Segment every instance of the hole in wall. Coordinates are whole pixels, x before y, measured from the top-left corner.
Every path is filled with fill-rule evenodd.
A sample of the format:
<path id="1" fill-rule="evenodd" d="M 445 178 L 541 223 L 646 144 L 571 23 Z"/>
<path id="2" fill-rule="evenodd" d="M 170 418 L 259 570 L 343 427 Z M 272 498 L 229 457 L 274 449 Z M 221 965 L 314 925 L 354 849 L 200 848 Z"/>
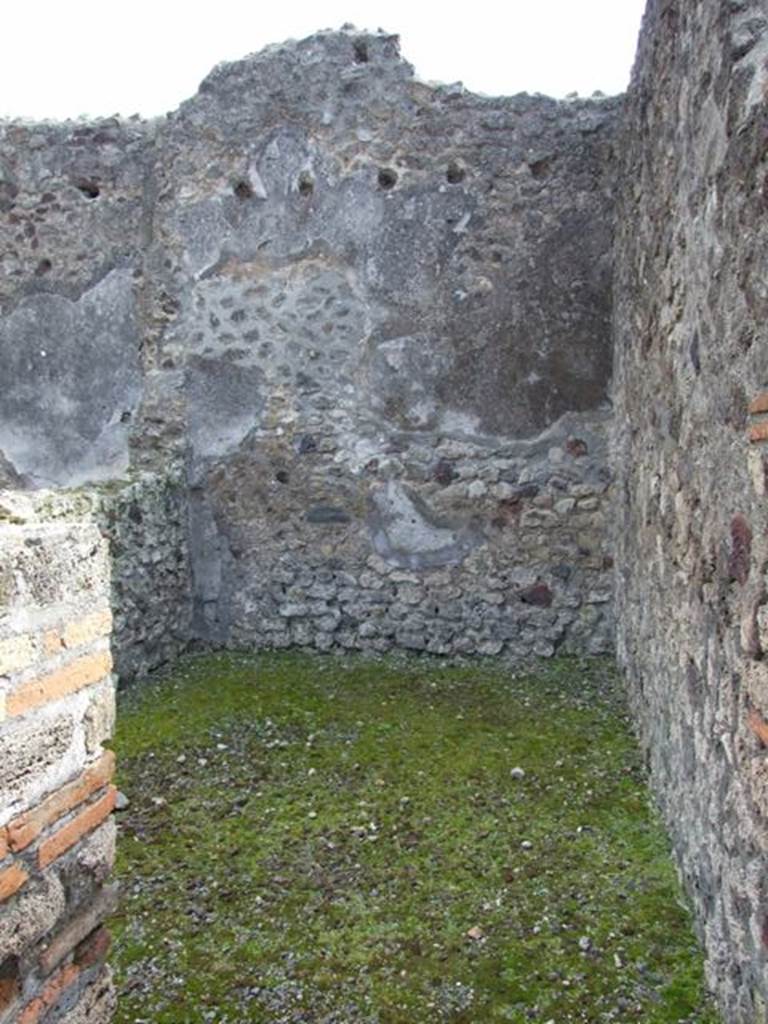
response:
<path id="1" fill-rule="evenodd" d="M 285 484 L 289 482 L 289 473 L 285 470 L 281 469 L 275 473 L 275 477 L 278 482 Z"/>
<path id="2" fill-rule="evenodd" d="M 695 331 L 689 347 L 689 356 L 695 374 L 698 376 L 701 372 L 700 343 L 699 335 L 698 331 Z"/>
<path id="3" fill-rule="evenodd" d="M 312 176 L 309 172 L 303 171 L 299 176 L 297 187 L 299 194 L 305 197 L 312 196 L 314 189 L 314 180 Z"/>
<path id="4" fill-rule="evenodd" d="M 240 180 L 233 186 L 233 192 L 236 197 L 242 201 L 244 201 L 252 198 L 254 194 L 253 188 L 249 182 L 245 180 Z"/>
<path id="5" fill-rule="evenodd" d="M 93 180 L 84 180 L 77 181 L 76 187 L 87 199 L 95 199 L 99 197 L 100 193 L 100 186 Z"/>
<path id="6" fill-rule="evenodd" d="M 361 39 L 354 42 L 354 58 L 356 63 L 367 63 L 369 59 L 368 45 L 366 40 Z"/>
<path id="7" fill-rule="evenodd" d="M 550 161 L 547 157 L 534 161 L 529 164 L 530 171 L 533 177 L 538 180 L 545 178 L 550 174 Z"/>
<path id="8" fill-rule="evenodd" d="M 20 974 L 18 957 L 10 956 L 0 963 L 0 1015 L 12 1004 L 20 993 Z"/>
<path id="9" fill-rule="evenodd" d="M 583 439 L 576 437 L 569 437 L 566 443 L 566 450 L 568 454 L 575 458 L 579 458 L 587 455 L 589 451 L 588 445 Z"/>
<path id="10" fill-rule="evenodd" d="M 35 272 L 35 276 L 43 276 L 51 271 L 52 267 L 51 259 L 45 258 L 40 260 L 36 267 Z"/>
<path id="11" fill-rule="evenodd" d="M 466 170 L 457 161 L 452 161 L 448 166 L 446 173 L 446 180 L 451 184 L 457 184 L 463 181 L 466 176 Z"/>
<path id="12" fill-rule="evenodd" d="M 381 168 L 378 173 L 378 186 L 384 190 L 390 190 L 395 186 L 398 180 L 398 174 L 391 168 Z"/>

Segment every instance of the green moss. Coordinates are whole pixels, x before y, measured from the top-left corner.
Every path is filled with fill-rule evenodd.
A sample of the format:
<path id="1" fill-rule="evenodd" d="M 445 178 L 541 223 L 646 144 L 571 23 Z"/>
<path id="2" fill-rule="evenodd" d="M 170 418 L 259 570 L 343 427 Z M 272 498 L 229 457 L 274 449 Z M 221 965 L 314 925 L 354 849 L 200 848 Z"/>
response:
<path id="1" fill-rule="evenodd" d="M 563 660 L 528 678 L 494 666 L 448 668 L 426 661 L 272 655 L 260 657 L 216 656 L 186 661 L 173 674 L 137 687 L 123 697 L 117 739 L 122 788 L 132 801 L 121 819 L 118 871 L 125 887 L 114 953 L 121 993 L 118 1022 L 288 1022 L 390 1024 L 429 1022 L 620 1022 L 713 1024 L 717 1019 L 704 994 L 701 960 L 677 886 L 665 839 L 649 808 L 641 764 L 608 663 Z M 519 765 L 526 775 L 516 781 L 509 772 Z"/>

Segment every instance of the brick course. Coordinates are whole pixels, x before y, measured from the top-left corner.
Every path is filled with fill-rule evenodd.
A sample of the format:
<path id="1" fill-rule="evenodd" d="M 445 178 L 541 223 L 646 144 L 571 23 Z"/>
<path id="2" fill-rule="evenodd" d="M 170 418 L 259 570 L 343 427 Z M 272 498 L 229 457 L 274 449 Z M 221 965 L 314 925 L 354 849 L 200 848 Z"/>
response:
<path id="1" fill-rule="evenodd" d="M 107 1024 L 114 1011 L 114 990 L 108 968 L 99 970 L 110 944 L 102 922 L 115 908 L 116 888 L 106 883 L 112 860 L 113 829 L 103 826 L 114 806 L 114 754 L 101 746 L 111 731 L 114 691 L 107 638 L 112 625 L 107 549 L 98 529 L 87 522 L 31 523 L 21 526 L 0 524 L 0 791 L 7 803 L 0 803 L 0 1016 L 4 1024 L 42 1024 L 56 1020 L 76 1024 Z"/>
<path id="2" fill-rule="evenodd" d="M 68 650 L 87 645 L 100 638 L 109 635 L 112 627 L 112 612 L 108 609 L 100 609 L 65 625 L 62 629 L 53 629 L 46 631 L 43 640 L 43 646 L 46 653 L 50 656 L 56 655 L 64 649 Z"/>
<path id="3" fill-rule="evenodd" d="M 0 902 L 3 902 L 15 894 L 27 881 L 29 876 L 26 870 L 20 864 L 14 864 L 0 872 Z"/>
<path id="4" fill-rule="evenodd" d="M 40 844 L 37 858 L 39 867 L 43 869 L 65 853 L 87 834 L 95 829 L 114 809 L 117 790 L 111 785 L 103 796 L 80 813 L 73 819 Z"/>
<path id="5" fill-rule="evenodd" d="M 116 910 L 118 890 L 116 884 L 106 887 L 96 894 L 72 921 L 51 939 L 39 957 L 39 967 L 44 974 L 50 974 L 74 949 L 82 944 L 99 929 L 100 923 Z M 79 956 L 79 961 L 82 965 L 85 961 L 94 962 L 99 956 L 87 952 L 84 947 Z"/>
<path id="6" fill-rule="evenodd" d="M 768 439 L 768 421 L 759 422 L 751 426 L 748 431 L 748 437 L 751 443 L 757 443 Z"/>
<path id="7" fill-rule="evenodd" d="M 92 765 L 75 781 L 66 785 L 46 799 L 37 807 L 12 820 L 6 828 L 7 843 L 12 851 L 19 852 L 31 844 L 41 833 L 47 827 L 108 783 L 114 774 L 115 757 L 113 751 L 105 751 L 96 762 Z M 0 832 L 0 850 L 4 840 Z"/>
<path id="8" fill-rule="evenodd" d="M 60 699 L 102 679 L 111 671 L 112 663 L 110 651 L 101 651 L 83 656 L 65 666 L 38 678 L 22 683 L 9 693 L 6 700 L 6 713 L 8 717 L 24 714 L 52 701 Z"/>
<path id="9" fill-rule="evenodd" d="M 45 1014 L 57 1004 L 65 993 L 77 980 L 80 974 L 80 968 L 73 964 L 69 964 L 62 968 L 44 987 L 40 995 L 27 1004 L 18 1019 L 18 1024 L 38 1024 Z"/>

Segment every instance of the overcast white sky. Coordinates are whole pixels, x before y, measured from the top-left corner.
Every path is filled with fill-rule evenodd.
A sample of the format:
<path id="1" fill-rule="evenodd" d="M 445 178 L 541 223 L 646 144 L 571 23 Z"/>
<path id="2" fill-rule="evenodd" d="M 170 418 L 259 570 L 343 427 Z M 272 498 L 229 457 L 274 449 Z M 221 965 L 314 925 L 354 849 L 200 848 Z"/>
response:
<path id="1" fill-rule="evenodd" d="M 195 92 L 200 81 L 217 62 L 241 58 L 269 43 L 305 36 L 320 28 L 337 28 L 348 21 L 360 28 L 380 28 L 401 34 L 401 50 L 422 79 L 463 83 L 470 89 L 492 95 L 527 91 L 562 96 L 574 91 L 587 96 L 597 89 L 609 94 L 623 91 L 627 84 L 645 0 L 442 0 L 441 4 L 414 0 L 313 0 L 270 0 L 269 4 L 240 0 L 186 0 L 101 0 L 97 3 L 72 4 L 61 0 L 37 0 L 33 3 L 4 1 L 0 42 L 0 116 L 50 118 L 139 113 L 148 117 L 169 111 Z"/>

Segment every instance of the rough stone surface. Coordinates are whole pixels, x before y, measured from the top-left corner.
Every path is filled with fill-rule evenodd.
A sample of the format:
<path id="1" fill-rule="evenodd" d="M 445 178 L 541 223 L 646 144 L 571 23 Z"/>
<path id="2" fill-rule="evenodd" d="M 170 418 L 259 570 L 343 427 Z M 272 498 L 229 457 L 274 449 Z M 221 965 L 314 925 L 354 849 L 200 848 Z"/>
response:
<path id="1" fill-rule="evenodd" d="M 149 131 L 138 122 L 103 121 L 95 124 L 31 125 L 0 121 L 0 377 L 3 381 L 3 404 L 0 413 L 0 484 L 39 486 L 70 485 L 117 475 L 128 465 L 128 428 L 141 391 L 140 352 L 141 265 L 138 254 L 147 229 L 144 197 Z"/>
<path id="2" fill-rule="evenodd" d="M 746 427 L 760 423 L 760 401 L 749 418 L 747 409 L 768 385 L 768 348 L 764 342 L 768 295 L 767 167 L 765 159 L 768 36 L 764 3 L 670 3 L 653 0 L 648 9 L 623 125 L 622 180 L 617 225 L 615 310 L 618 527 L 616 537 L 619 658 L 627 674 L 655 786 L 671 833 L 684 880 L 693 899 L 708 958 L 708 975 L 729 1024 L 763 1024 L 768 1018 L 768 890 L 766 886 L 768 783 L 766 739 L 753 724 L 768 715 L 765 601 L 768 562 L 764 443 L 749 444 Z"/>
<path id="3" fill-rule="evenodd" d="M 607 487 L 604 408 L 609 370 L 610 182 L 606 167 L 616 105 L 610 102 L 563 103 L 532 97 L 492 100 L 416 82 L 391 36 L 343 32 L 316 36 L 216 70 L 158 133 L 158 195 L 150 260 L 156 307 L 169 311 L 152 342 L 156 392 L 183 393 L 189 461 L 196 634 L 207 641 L 241 646 L 404 647 L 443 653 L 550 653 L 559 646 L 603 651 L 610 643 L 602 507 Z M 526 607 L 518 591 L 542 577 L 556 594 L 550 610 Z M 594 507 L 553 507 L 578 488 Z M 573 436 L 590 438 L 581 460 L 566 448 Z M 171 187 L 182 177 L 183 198 Z"/>
<path id="4" fill-rule="evenodd" d="M 113 616 L 111 641 L 116 670 L 124 682 L 172 660 L 185 650 L 190 640 L 192 613 L 191 572 L 188 545 L 188 505 L 186 485 L 179 473 L 168 472 L 163 474 L 137 473 L 132 478 L 75 491 L 0 491 L 0 515 L 18 522 L 92 523 L 109 542 L 111 558 L 110 599 Z M 93 710 L 92 726 L 99 729 L 99 715 L 108 723 L 112 707 L 102 699 Z"/>
<path id="5" fill-rule="evenodd" d="M 0 126 L 0 487 L 0 517 L 10 530 L 54 519 L 35 545 L 10 534 L 0 568 L 0 775 L 2 824 L 96 755 L 112 719 L 107 683 L 7 727 L 5 697 L 45 649 L 45 629 L 59 625 L 63 606 L 82 615 L 104 580 L 88 555 L 85 522 L 111 539 L 115 660 L 125 678 L 172 659 L 192 642 L 245 647 L 404 648 L 440 654 L 549 655 L 556 650 L 597 653 L 611 648 L 613 609 L 610 581 L 615 558 L 618 647 L 654 782 L 707 949 L 709 978 L 730 1024 L 768 1021 L 768 891 L 766 881 L 768 794 L 768 464 L 767 231 L 768 28 L 759 0 L 650 0 L 627 101 L 485 98 L 417 82 L 385 33 L 326 32 L 216 69 L 180 111 L 154 122 Z M 84 898 L 104 882 L 111 856 L 111 826 L 102 827 L 41 878 L 30 877 L 0 921 L 0 937 L 33 935 L 43 884 Z M 72 1022 L 108 1016 L 112 995 L 95 964 L 55 1012 Z M 24 617 L 6 610 L 25 607 L 40 635 L 27 637 Z M 24 996 L 41 989 L 30 960 Z M 611 411 L 611 316 L 615 359 Z"/>
<path id="6" fill-rule="evenodd" d="M 48 933 L 52 930 L 58 920 L 64 916 L 66 907 L 66 898 L 62 884 L 55 873 L 50 873 L 46 876 L 28 884 L 19 894 L 10 906 L 4 906 L 0 919 L 0 948 L 5 956 L 19 956 L 34 946 Z"/>
<path id="7" fill-rule="evenodd" d="M 114 1014 L 117 1004 L 115 987 L 110 969 L 103 966 L 78 993 L 78 1001 L 61 1016 L 56 1015 L 56 1024 L 102 1024 L 111 1020 Z"/>
<path id="8" fill-rule="evenodd" d="M 403 456 L 386 456 L 393 473 L 330 476 L 324 455 L 310 452 L 290 460 L 276 443 L 271 458 L 257 445 L 214 469 L 211 488 L 192 499 L 193 550 L 204 553 L 205 562 L 196 561 L 197 628 L 201 635 L 238 646 L 314 646 L 322 650 L 337 646 L 381 650 L 396 646 L 442 654 L 552 654 L 556 648 L 597 652 L 609 649 L 611 638 L 609 567 L 605 514 L 609 485 L 605 464 L 605 421 L 593 416 L 588 424 L 573 414 L 533 441 L 482 443 L 441 438 L 412 440 Z M 590 438 L 593 457 L 576 460 L 566 452 L 567 437 L 575 430 Z M 430 475 L 431 467 L 442 459 L 449 465 L 456 482 L 445 485 Z M 545 587 L 551 598 L 545 603 L 526 600 L 535 587 Z M 277 477 L 284 465 L 288 480 Z"/>
<path id="9" fill-rule="evenodd" d="M 103 943 L 87 963 L 75 964 L 75 947 L 90 929 L 99 927 L 111 904 L 111 890 L 103 891 L 113 861 L 115 826 L 109 818 L 115 789 L 109 786 L 113 760 L 100 746 L 109 734 L 114 698 L 107 639 L 112 620 L 109 604 L 110 575 L 107 545 L 93 521 L 40 518 L 46 500 L 39 495 L 37 515 L 30 497 L 9 495 L 0 501 L 0 723 L 0 878 L 0 964 L 7 975 L 0 991 L 0 1016 L 4 1022 L 60 1019 L 64 1014 L 102 1024 L 110 1019 L 112 1007 L 106 985 L 97 1001 L 92 989 L 102 971 L 107 946 Z"/>
<path id="10" fill-rule="evenodd" d="M 67 485 L 134 474 L 185 479 L 176 499 L 122 489 L 107 512 L 115 553 L 115 644 L 118 669 L 127 677 L 177 653 L 187 639 L 238 646 L 405 647 L 444 653 L 551 654 L 555 649 L 607 651 L 611 628 L 606 539 L 608 382 L 610 371 L 612 151 L 617 100 L 492 99 L 416 81 L 389 34 L 325 32 L 216 69 L 178 112 L 150 124 L 4 125 L 0 137 L 0 241 L 7 249 L 8 272 L 0 312 L 0 367 L 13 385 L 0 417 L 1 470 L 10 486 Z M 190 560 L 195 614 L 190 628 L 179 578 Z M 526 591 L 545 587 L 552 600 L 525 600 Z M 46 398 L 42 416 L 34 406 L 42 378 Z"/>
<path id="11" fill-rule="evenodd" d="M 178 473 L 138 474 L 126 483 L 92 492 L 94 518 L 109 541 L 112 558 L 111 598 L 114 615 L 112 642 L 116 670 L 123 682 L 142 675 L 178 657 L 188 646 L 191 634 L 192 607 L 191 574 L 188 541 L 188 505 L 186 488 Z"/>

